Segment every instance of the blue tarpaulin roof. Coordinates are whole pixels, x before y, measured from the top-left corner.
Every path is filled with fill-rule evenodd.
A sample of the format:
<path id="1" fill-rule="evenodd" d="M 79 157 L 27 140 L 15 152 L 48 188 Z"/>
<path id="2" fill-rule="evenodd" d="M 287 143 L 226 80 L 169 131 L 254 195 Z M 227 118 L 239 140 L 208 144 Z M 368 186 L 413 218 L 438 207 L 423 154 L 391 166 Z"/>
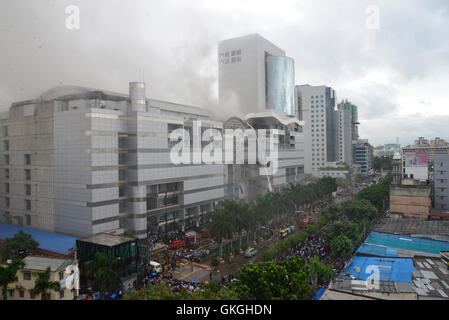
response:
<path id="1" fill-rule="evenodd" d="M 364 244 L 360 246 L 356 252 L 358 254 L 365 254 L 374 256 L 391 257 L 398 257 L 398 250 L 393 248 L 390 248 L 382 246 L 370 244 Z"/>
<path id="2" fill-rule="evenodd" d="M 377 266 L 379 270 L 380 281 L 411 282 L 412 282 L 412 274 L 416 269 L 414 266 L 413 259 L 409 258 L 399 258 L 377 257 L 367 257 L 355 256 L 352 260 L 350 265 L 344 270 L 344 274 L 351 274 L 359 280 L 365 281 L 373 272 L 367 267 L 373 266 Z"/>
<path id="3" fill-rule="evenodd" d="M 48 250 L 59 253 L 65 254 L 69 254 L 71 248 L 75 247 L 77 238 L 69 236 L 48 232 L 40 230 L 22 227 L 6 224 L 0 223 L 0 239 L 11 238 L 21 230 L 26 233 L 31 234 L 32 238 L 38 242 L 39 244 L 38 248 Z"/>
<path id="4" fill-rule="evenodd" d="M 406 236 L 375 232 L 371 232 L 365 242 L 366 244 L 378 246 L 382 246 L 395 249 L 401 249 L 413 251 L 417 251 L 434 254 L 440 254 L 440 251 L 449 251 L 449 242 L 445 241 L 440 241 L 428 239 Z M 368 247 L 361 250 L 382 250 L 380 249 L 376 249 L 373 247 Z M 388 254 L 392 255 L 395 251 L 390 251 Z"/>

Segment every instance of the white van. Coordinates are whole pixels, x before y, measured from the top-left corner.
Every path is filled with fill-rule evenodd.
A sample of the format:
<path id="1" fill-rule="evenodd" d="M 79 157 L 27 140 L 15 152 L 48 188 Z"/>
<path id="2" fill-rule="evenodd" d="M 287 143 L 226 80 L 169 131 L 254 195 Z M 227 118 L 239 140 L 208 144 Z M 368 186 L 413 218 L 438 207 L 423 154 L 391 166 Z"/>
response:
<path id="1" fill-rule="evenodd" d="M 249 258 L 255 256 L 257 253 L 257 249 L 253 248 L 249 248 L 245 251 L 244 255 L 245 253 L 245 257 Z"/>
<path id="2" fill-rule="evenodd" d="M 158 263 L 154 261 L 150 261 L 150 268 L 151 268 L 153 272 L 157 272 L 158 273 L 162 272 L 162 269 L 161 264 Z"/>

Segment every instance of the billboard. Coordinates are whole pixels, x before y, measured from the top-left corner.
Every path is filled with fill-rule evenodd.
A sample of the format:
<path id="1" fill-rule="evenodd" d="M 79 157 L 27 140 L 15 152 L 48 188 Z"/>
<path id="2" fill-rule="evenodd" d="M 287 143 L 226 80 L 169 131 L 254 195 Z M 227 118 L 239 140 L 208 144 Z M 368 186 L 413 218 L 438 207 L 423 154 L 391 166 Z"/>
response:
<path id="1" fill-rule="evenodd" d="M 406 153 L 405 156 L 405 166 L 408 167 L 427 167 L 428 163 L 428 157 L 427 152 L 412 152 L 410 153 Z"/>

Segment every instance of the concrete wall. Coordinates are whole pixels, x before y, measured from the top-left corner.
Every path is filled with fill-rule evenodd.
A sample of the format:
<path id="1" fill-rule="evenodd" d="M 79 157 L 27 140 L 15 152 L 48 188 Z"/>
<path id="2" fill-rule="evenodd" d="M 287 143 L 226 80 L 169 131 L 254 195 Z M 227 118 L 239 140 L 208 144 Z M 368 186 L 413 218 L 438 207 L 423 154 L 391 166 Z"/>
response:
<path id="1" fill-rule="evenodd" d="M 427 219 L 429 215 L 431 203 L 430 195 L 431 191 L 430 186 L 410 186 L 392 185 L 390 188 L 390 212 L 393 214 L 401 214 L 406 217 L 411 217 Z"/>

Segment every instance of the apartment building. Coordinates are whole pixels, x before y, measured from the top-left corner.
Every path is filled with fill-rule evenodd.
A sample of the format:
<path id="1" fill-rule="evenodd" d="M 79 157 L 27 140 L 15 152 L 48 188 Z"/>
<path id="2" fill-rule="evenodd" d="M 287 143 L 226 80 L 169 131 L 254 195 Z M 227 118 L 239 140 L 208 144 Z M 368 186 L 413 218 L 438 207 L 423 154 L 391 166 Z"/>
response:
<path id="1" fill-rule="evenodd" d="M 434 182 L 434 206 L 436 209 L 449 210 L 449 155 L 444 155 L 436 154 L 434 161 L 434 173 L 435 177 Z"/>
<path id="2" fill-rule="evenodd" d="M 7 290 L 7 294 L 8 300 L 74 300 L 76 293 L 76 289 L 79 289 L 79 283 L 78 268 L 75 261 L 70 259 L 62 259 L 33 256 L 28 256 L 23 259 L 25 266 L 16 273 L 17 281 L 8 285 Z M 60 291 L 49 290 L 45 293 L 37 294 L 33 291 L 37 277 L 35 274 L 45 272 L 48 267 L 50 268 L 50 274 L 49 281 L 60 282 Z"/>

